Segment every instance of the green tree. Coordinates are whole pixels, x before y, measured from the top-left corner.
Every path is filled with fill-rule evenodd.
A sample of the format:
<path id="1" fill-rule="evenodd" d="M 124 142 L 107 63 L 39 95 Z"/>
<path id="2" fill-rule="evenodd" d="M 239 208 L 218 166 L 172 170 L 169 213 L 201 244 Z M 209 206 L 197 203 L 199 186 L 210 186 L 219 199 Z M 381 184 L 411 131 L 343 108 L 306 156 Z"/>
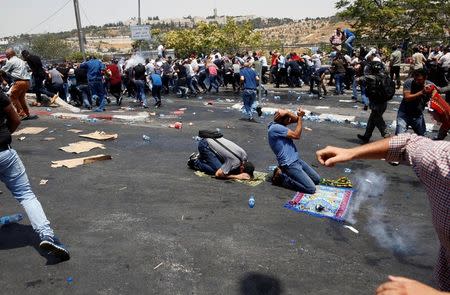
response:
<path id="1" fill-rule="evenodd" d="M 405 38 L 419 39 L 428 38 L 440 38 L 444 37 L 449 28 L 450 20 L 450 1 L 446 0 L 428 1 L 430 0 L 357 0 L 353 1 L 345 0 L 340 0 L 336 2 L 336 8 L 340 10 L 339 16 L 352 23 L 359 36 L 380 39 L 398 40 Z"/>
<path id="2" fill-rule="evenodd" d="M 35 54 L 39 55 L 42 59 L 62 59 L 66 57 L 71 51 L 69 44 L 63 40 L 58 38 L 51 34 L 46 34 L 44 35 L 40 35 L 35 38 L 31 41 L 31 51 Z"/>

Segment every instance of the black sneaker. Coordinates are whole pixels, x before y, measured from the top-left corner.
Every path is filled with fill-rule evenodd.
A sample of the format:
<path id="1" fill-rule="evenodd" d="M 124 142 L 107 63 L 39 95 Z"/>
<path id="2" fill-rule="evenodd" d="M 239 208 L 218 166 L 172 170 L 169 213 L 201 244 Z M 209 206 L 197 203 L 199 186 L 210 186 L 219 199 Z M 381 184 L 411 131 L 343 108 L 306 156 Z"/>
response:
<path id="1" fill-rule="evenodd" d="M 366 104 L 363 108 L 364 111 L 367 111 L 368 110 L 368 106 Z"/>
<path id="2" fill-rule="evenodd" d="M 70 258 L 70 254 L 69 252 L 64 245 L 60 242 L 58 238 L 54 236 L 53 237 L 49 236 L 45 236 L 41 239 L 41 243 L 39 245 L 40 249 L 50 252 L 57 257 L 64 261 L 69 260 Z"/>
<path id="3" fill-rule="evenodd" d="M 263 116 L 262 115 L 262 108 L 259 106 L 257 106 L 256 109 L 256 111 L 259 117 Z"/>
<path id="4" fill-rule="evenodd" d="M 364 144 L 368 143 L 370 139 L 366 137 L 363 135 L 357 134 L 357 136 Z"/>

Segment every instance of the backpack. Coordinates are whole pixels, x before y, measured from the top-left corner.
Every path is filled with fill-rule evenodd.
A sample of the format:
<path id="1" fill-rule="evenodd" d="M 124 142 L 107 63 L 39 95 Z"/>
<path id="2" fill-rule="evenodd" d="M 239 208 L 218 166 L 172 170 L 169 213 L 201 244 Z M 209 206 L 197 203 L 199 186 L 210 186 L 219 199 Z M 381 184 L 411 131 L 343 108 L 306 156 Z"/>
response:
<path id="1" fill-rule="evenodd" d="M 387 74 L 384 69 L 384 66 L 379 62 L 373 62 L 368 65 L 370 74 L 365 76 L 364 78 L 366 89 L 366 94 L 371 101 L 378 102 L 386 102 L 392 99 L 395 94 L 396 87 L 395 83 Z"/>
<path id="2" fill-rule="evenodd" d="M 223 134 L 221 132 L 214 130 L 216 131 L 206 130 L 199 130 L 198 135 L 201 138 L 213 138 L 211 139 L 219 138 L 223 137 Z"/>

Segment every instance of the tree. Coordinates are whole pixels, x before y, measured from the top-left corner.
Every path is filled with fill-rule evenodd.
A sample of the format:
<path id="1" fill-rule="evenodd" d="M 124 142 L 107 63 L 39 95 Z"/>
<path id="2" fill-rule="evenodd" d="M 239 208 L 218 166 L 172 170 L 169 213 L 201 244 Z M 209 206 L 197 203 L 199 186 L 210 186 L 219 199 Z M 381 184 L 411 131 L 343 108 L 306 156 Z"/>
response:
<path id="1" fill-rule="evenodd" d="M 39 56 L 44 59 L 64 59 L 71 51 L 71 49 L 67 42 L 51 34 L 44 34 L 46 35 L 41 35 L 35 38 L 31 42 L 31 51 L 35 54 Z"/>
<path id="2" fill-rule="evenodd" d="M 193 53 L 203 53 L 208 54 L 215 49 L 228 53 L 234 53 L 241 49 L 248 48 L 252 48 L 261 46 L 261 34 L 253 31 L 253 27 L 250 22 L 240 23 L 236 23 L 234 19 L 228 17 L 227 22 L 224 26 L 220 26 L 216 23 L 207 23 L 201 22 L 191 29 L 176 30 L 167 32 L 163 38 L 162 38 L 166 48 L 174 48 L 178 56 L 187 56 Z"/>
<path id="3" fill-rule="evenodd" d="M 345 0 L 340 0 L 336 2 L 336 8 L 342 10 L 337 14 L 341 17 L 353 23 L 353 27 L 359 36 L 380 39 L 384 39 L 397 40 L 407 38 L 440 38 L 445 37 L 445 31 L 448 30 L 450 19 L 450 2 L 447 0 L 432 1 L 426 0 L 357 0 L 353 1 Z"/>

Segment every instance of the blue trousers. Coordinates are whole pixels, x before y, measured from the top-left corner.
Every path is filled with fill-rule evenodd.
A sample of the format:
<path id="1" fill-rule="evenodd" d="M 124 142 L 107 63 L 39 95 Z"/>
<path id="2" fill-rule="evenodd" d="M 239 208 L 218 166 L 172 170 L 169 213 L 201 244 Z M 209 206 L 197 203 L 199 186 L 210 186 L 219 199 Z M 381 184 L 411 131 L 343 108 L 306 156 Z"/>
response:
<path id="1" fill-rule="evenodd" d="M 315 193 L 316 189 L 316 185 L 320 184 L 320 177 L 318 173 L 305 162 L 299 158 L 298 160 L 289 165 L 285 166 L 281 166 L 282 173 L 281 174 L 282 186 L 289 189 L 305 193 L 311 194 Z"/>

